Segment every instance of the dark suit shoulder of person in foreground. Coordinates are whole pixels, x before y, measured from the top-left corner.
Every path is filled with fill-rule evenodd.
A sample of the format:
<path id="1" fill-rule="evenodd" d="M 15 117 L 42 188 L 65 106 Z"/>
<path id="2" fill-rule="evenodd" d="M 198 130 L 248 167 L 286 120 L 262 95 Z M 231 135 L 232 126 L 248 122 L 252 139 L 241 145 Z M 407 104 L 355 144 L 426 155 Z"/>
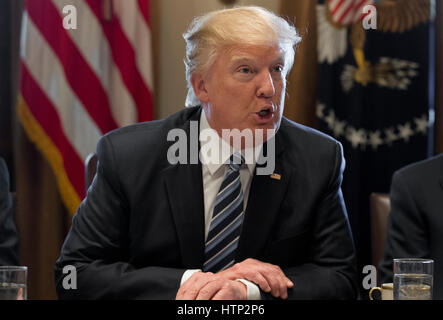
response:
<path id="1" fill-rule="evenodd" d="M 97 174 L 76 214 L 55 266 L 55 281 L 59 297 L 65 299 L 175 299 L 179 300 L 333 299 L 355 299 L 358 293 L 357 275 L 354 246 L 341 189 L 342 176 L 345 165 L 341 145 L 331 137 L 283 118 L 287 75 L 292 67 L 295 46 L 300 40 L 295 28 L 286 21 L 269 11 L 258 7 L 239 7 L 209 13 L 194 20 L 184 37 L 187 43 L 186 70 L 189 91 L 185 109 L 163 120 L 134 125 L 111 132 L 100 139 L 97 147 L 98 163 Z M 67 266 L 76 267 L 76 289 L 70 289 L 63 269 Z M 251 151 L 262 156 L 249 158 Z M 233 140 L 223 135 L 231 132 Z"/>
<path id="2" fill-rule="evenodd" d="M 382 282 L 393 282 L 393 258 L 430 258 L 434 260 L 434 299 L 443 299 L 443 155 L 438 155 L 426 160 L 409 165 L 397 171 L 393 176 L 390 194 L 391 204 L 391 211 L 388 217 L 387 236 L 384 258 L 380 264 Z"/>
<path id="3" fill-rule="evenodd" d="M 2 158 L 0 158 L 0 266 L 9 266 L 18 265 L 18 236 L 15 223 L 12 199 L 9 188 L 9 175 L 6 164 Z"/>

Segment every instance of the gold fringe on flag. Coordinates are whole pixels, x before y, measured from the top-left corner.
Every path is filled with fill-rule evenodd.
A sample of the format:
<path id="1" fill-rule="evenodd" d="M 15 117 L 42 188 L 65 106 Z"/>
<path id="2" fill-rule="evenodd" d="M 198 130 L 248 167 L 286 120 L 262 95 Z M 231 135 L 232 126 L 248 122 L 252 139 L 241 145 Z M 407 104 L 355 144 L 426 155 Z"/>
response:
<path id="1" fill-rule="evenodd" d="M 81 200 L 70 181 L 65 170 L 62 156 L 57 148 L 34 117 L 31 112 L 22 95 L 19 95 L 17 110 L 18 116 L 29 138 L 37 147 L 37 148 L 49 162 L 55 174 L 62 199 L 70 214 L 73 216 L 81 202 Z"/>

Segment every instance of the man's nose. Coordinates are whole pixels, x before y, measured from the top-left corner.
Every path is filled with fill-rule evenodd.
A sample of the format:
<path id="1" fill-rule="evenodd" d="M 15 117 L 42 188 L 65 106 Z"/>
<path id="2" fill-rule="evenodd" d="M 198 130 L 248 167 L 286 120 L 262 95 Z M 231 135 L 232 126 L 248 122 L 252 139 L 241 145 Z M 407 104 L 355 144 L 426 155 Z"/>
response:
<path id="1" fill-rule="evenodd" d="M 260 97 L 273 97 L 275 94 L 275 89 L 274 84 L 271 73 L 268 70 L 267 72 L 263 72 L 258 78 L 258 86 L 257 95 Z"/>

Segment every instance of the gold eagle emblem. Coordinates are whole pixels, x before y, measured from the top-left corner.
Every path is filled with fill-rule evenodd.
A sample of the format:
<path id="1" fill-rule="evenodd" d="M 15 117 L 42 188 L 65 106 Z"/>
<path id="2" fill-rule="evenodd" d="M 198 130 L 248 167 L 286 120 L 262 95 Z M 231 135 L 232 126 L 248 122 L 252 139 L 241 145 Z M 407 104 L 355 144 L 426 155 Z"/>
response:
<path id="1" fill-rule="evenodd" d="M 419 24 L 427 22 L 431 19 L 432 6 L 433 0 L 383 0 L 375 5 L 376 9 L 377 31 L 396 33 L 402 33 L 410 30 Z M 366 38 L 366 32 L 361 22 L 357 22 L 352 25 L 351 30 L 350 41 L 353 48 L 353 52 L 358 68 L 355 73 L 355 81 L 365 85 L 374 79 L 374 70 L 382 70 L 386 71 L 386 67 L 378 66 L 371 67 L 370 62 L 365 60 L 363 49 Z"/>

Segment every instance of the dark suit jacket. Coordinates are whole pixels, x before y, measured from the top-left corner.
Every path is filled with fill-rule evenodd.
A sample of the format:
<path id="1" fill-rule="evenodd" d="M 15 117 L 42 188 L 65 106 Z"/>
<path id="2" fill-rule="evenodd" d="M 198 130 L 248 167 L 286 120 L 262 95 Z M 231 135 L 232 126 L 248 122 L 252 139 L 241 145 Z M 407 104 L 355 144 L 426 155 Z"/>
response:
<path id="1" fill-rule="evenodd" d="M 0 265 L 7 266 L 11 266 L 18 265 L 18 235 L 14 220 L 12 198 L 9 189 L 9 174 L 4 160 L 0 157 Z"/>
<path id="2" fill-rule="evenodd" d="M 432 258 L 434 262 L 434 298 L 443 300 L 443 154 L 430 159 L 413 164 L 401 169 L 394 174 L 391 189 L 391 211 L 388 218 L 387 235 L 384 257 L 380 265 L 381 278 L 382 282 L 393 282 L 393 258 Z"/>
<path id="3" fill-rule="evenodd" d="M 168 131 L 178 127 L 190 133 L 190 120 L 199 121 L 201 108 L 195 107 L 186 109 L 163 120 L 129 126 L 108 134 L 101 139 L 97 148 L 99 162 L 97 175 L 72 221 L 72 226 L 55 267 L 56 288 L 60 298 L 174 299 L 183 273 L 186 269 L 202 268 L 204 255 L 204 202 L 201 164 L 168 164 L 167 149 L 175 142 L 167 142 Z M 313 130 L 283 119 L 276 137 L 276 172 L 282 176 L 280 181 L 266 176 L 254 175 L 252 182 L 237 253 L 237 262 L 250 257 L 278 265 L 295 282 L 295 288 L 288 293 L 290 298 L 326 299 L 355 298 L 357 294 L 356 273 L 352 237 L 340 188 L 344 166 L 341 145 L 333 139 Z M 64 290 L 62 267 L 73 264 L 77 269 L 77 290 Z"/>

